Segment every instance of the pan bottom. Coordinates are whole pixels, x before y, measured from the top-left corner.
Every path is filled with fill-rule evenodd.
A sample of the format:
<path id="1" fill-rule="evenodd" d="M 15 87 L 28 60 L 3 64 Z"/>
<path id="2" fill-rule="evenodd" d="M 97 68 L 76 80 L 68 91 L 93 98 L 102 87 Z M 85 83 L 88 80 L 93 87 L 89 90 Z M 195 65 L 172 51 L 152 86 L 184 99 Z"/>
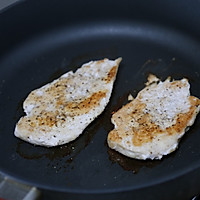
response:
<path id="1" fill-rule="evenodd" d="M 169 76 L 176 79 L 186 77 L 190 80 L 192 95 L 200 97 L 199 60 L 200 44 L 191 37 L 175 30 L 149 24 L 137 23 L 122 22 L 103 23 L 99 22 L 59 28 L 48 32 L 39 33 L 33 37 L 21 41 L 15 48 L 10 50 L 0 58 L 1 71 L 0 76 L 0 110 L 1 114 L 0 119 L 0 147 L 5 150 L 0 152 L 0 168 L 1 172 L 19 181 L 33 185 L 39 188 L 61 192 L 91 194 L 112 193 L 126 191 L 135 191 L 153 185 L 171 180 L 185 173 L 194 169 L 200 165 L 199 155 L 191 152 L 198 152 L 200 147 L 198 130 L 200 122 L 198 117 L 195 124 L 181 142 L 178 150 L 160 161 L 153 161 L 141 162 L 115 155 L 106 145 L 106 139 L 108 132 L 113 128 L 110 121 L 111 113 L 126 103 L 129 92 L 134 96 L 143 88 L 148 74 L 152 72 L 163 79 Z M 69 70 L 76 70 L 80 65 L 89 61 L 104 58 L 114 59 L 120 56 L 123 58 L 110 102 L 101 116 L 92 123 L 77 140 L 68 144 L 54 148 L 46 148 L 31 145 L 19 140 L 12 135 L 16 123 L 23 114 L 22 103 L 29 92 L 53 80 Z"/>

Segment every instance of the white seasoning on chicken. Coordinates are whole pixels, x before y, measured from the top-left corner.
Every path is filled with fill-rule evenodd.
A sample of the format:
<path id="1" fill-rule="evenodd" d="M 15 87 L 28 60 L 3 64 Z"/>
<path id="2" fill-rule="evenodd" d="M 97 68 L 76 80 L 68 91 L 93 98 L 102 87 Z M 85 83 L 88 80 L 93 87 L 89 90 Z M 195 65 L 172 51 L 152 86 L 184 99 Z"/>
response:
<path id="1" fill-rule="evenodd" d="M 185 79 L 174 81 L 170 81 L 170 77 L 163 82 L 154 75 L 150 75 L 144 89 L 139 92 L 136 98 L 116 112 L 113 115 L 111 120 L 115 127 L 109 134 L 107 139 L 109 147 L 129 157 L 143 160 L 148 159 L 161 159 L 162 157 L 174 151 L 178 146 L 179 140 L 193 123 L 200 109 L 200 100 L 194 96 L 190 96 L 190 86 L 187 79 Z"/>
<path id="2" fill-rule="evenodd" d="M 67 143 L 77 138 L 83 131 L 96 117 L 102 113 L 109 101 L 112 91 L 113 86 L 121 59 L 121 58 L 114 60 L 110 60 L 106 59 L 97 61 L 92 61 L 83 65 L 74 74 L 71 70 L 52 82 L 42 87 L 31 92 L 24 102 L 23 107 L 26 115 L 20 119 L 16 125 L 14 132 L 15 136 L 33 144 L 50 147 L 51 146 L 55 146 Z"/>

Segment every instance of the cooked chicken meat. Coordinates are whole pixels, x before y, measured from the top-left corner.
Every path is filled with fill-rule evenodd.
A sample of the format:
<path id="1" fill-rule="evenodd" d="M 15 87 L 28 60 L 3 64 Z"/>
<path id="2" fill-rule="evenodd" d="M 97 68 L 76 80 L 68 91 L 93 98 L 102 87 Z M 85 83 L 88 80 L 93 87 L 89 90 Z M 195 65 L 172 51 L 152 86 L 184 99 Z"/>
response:
<path id="1" fill-rule="evenodd" d="M 71 71 L 68 72 L 52 82 L 42 87 L 31 92 L 24 102 L 23 107 L 26 115 L 21 118 L 16 125 L 14 135 L 30 143 L 49 147 L 64 144 L 76 139 L 83 131 L 96 117 L 102 113 L 109 101 L 120 62 L 121 62 L 121 58 L 114 60 L 115 61 L 106 59 L 97 61 L 92 61 L 83 65 L 75 73 Z"/>
<path id="2" fill-rule="evenodd" d="M 190 96 L 190 85 L 187 79 L 183 78 L 182 80 L 171 81 L 169 77 L 163 82 L 154 75 L 150 75 L 144 89 L 139 92 L 136 98 L 113 114 L 111 121 L 114 125 L 114 129 L 109 134 L 107 139 L 109 147 L 129 157 L 143 160 L 148 159 L 161 159 L 162 157 L 174 151 L 178 147 L 179 139 L 183 136 L 190 126 L 192 126 L 200 109 L 200 100 L 194 96 Z"/>

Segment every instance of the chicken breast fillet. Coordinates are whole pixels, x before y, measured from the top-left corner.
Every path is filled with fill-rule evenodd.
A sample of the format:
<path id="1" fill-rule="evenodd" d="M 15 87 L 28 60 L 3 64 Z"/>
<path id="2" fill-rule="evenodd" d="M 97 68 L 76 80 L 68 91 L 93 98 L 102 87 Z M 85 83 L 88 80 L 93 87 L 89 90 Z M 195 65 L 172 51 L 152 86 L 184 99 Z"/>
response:
<path id="1" fill-rule="evenodd" d="M 156 76 L 150 75 L 144 89 L 139 92 L 136 98 L 116 112 L 113 115 L 111 120 L 114 125 L 114 129 L 108 134 L 107 140 L 109 147 L 129 157 L 143 160 L 148 159 L 161 159 L 162 157 L 174 151 L 178 147 L 179 140 L 193 123 L 200 109 L 200 100 L 194 96 L 190 96 L 190 86 L 187 79 L 185 79 L 174 81 L 170 81 L 170 77 L 163 82 L 159 80 Z"/>
<path id="2" fill-rule="evenodd" d="M 121 57 L 113 61 L 107 59 L 96 61 L 92 61 L 83 65 L 74 74 L 71 70 L 52 82 L 42 87 L 31 92 L 24 102 L 23 107 L 26 115 L 20 119 L 16 125 L 14 133 L 15 136 L 33 144 L 50 147 L 67 143 L 77 138 L 83 131 L 96 117 L 102 113 L 109 101 L 119 65 L 121 61 Z"/>

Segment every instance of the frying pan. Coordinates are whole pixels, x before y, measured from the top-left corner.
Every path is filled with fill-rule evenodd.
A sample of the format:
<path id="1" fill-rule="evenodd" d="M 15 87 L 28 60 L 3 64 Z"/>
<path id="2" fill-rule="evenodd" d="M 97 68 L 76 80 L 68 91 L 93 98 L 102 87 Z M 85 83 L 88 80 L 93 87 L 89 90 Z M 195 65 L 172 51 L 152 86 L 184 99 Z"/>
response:
<path id="1" fill-rule="evenodd" d="M 200 192 L 200 119 L 198 115 L 195 123 L 181 140 L 179 147 L 175 152 L 158 161 L 139 161 L 127 158 L 109 149 L 106 142 L 107 133 L 114 128 L 110 121 L 111 113 L 127 103 L 128 94 L 136 95 L 138 91 L 142 89 L 149 73 L 154 73 L 163 80 L 169 76 L 175 79 L 188 78 L 190 82 L 192 95 L 200 97 L 200 11 L 200 2 L 195 0 L 191 1 L 175 0 L 164 1 L 152 0 L 147 1 L 139 0 L 130 1 L 126 0 L 85 1 L 75 0 L 26 0 L 17 3 L 0 12 L 0 135 L 0 173 L 14 181 L 36 187 L 41 191 L 43 199 L 159 199 L 191 199 Z M 35 146 L 22 141 L 13 135 L 15 124 L 24 113 L 22 107 L 23 101 L 31 90 L 39 87 L 53 80 L 69 70 L 75 70 L 83 63 L 93 60 L 105 58 L 115 59 L 121 55 L 122 59 L 110 102 L 103 113 L 92 123 L 88 126 L 80 137 L 71 143 L 57 147 L 49 148 Z"/>

